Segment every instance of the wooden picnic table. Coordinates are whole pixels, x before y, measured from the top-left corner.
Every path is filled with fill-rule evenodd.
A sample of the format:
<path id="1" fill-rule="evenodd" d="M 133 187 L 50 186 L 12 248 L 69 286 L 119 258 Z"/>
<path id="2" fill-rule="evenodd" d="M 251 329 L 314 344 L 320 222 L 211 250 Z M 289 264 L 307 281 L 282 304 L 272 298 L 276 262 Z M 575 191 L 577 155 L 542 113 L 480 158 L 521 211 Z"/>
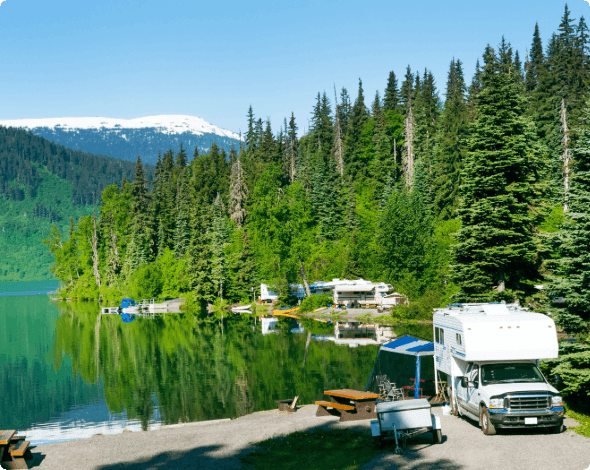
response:
<path id="1" fill-rule="evenodd" d="M 29 448 L 30 442 L 25 440 L 24 436 L 15 436 L 16 432 L 15 430 L 0 430 L 0 467 L 6 469 L 26 469 L 30 468 L 33 458 Z"/>
<path id="2" fill-rule="evenodd" d="M 323 401 L 316 401 L 318 408 L 315 416 L 329 416 L 327 415 L 340 416 L 341 421 L 369 419 L 376 419 L 376 413 L 375 408 L 377 399 L 381 396 L 376 393 L 360 391 L 348 389 L 341 389 L 337 390 L 330 390 L 324 391 L 324 394 L 330 396 L 331 402 Z"/>

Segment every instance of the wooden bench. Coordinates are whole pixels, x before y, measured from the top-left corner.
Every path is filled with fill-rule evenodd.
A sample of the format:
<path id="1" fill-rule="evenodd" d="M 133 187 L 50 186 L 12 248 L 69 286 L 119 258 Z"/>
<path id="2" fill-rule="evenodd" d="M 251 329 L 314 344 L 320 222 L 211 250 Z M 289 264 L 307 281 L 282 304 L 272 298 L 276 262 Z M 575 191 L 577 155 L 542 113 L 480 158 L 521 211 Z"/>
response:
<path id="1" fill-rule="evenodd" d="M 342 404 L 341 403 L 322 401 L 316 401 L 315 404 L 322 407 L 330 408 L 334 408 L 340 410 L 351 411 L 356 410 L 354 406 Z"/>
<path id="2" fill-rule="evenodd" d="M 324 391 L 324 394 L 330 396 L 332 402 L 315 402 L 319 405 L 315 416 L 329 416 L 327 415 L 340 416 L 341 421 L 372 419 L 376 418 L 375 408 L 376 400 L 381 395 L 370 392 L 359 391 L 347 389 L 341 389 L 337 390 L 330 390 Z"/>
<path id="3" fill-rule="evenodd" d="M 12 430 L 8 430 L 4 431 L 0 431 L 0 467 L 7 470 L 10 469 L 29 469 L 31 464 L 33 463 L 33 457 L 29 448 L 30 442 L 25 440 L 25 436 L 15 436 L 16 431 Z"/>
<path id="4" fill-rule="evenodd" d="M 4 454 L 10 441 L 16 432 L 15 430 L 3 430 L 5 431 L 0 431 L 0 466 L 3 459 Z"/>

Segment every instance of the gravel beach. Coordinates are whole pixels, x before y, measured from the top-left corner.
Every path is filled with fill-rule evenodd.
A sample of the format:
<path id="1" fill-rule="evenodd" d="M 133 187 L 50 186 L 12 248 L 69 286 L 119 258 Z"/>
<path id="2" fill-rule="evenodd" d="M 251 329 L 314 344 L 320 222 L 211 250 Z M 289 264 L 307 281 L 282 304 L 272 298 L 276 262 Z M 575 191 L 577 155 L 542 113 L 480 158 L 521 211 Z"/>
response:
<path id="1" fill-rule="evenodd" d="M 241 468 L 239 457 L 253 450 L 256 442 L 300 430 L 347 428 L 359 429 L 370 434 L 369 421 L 341 423 L 334 417 L 321 418 L 315 417 L 316 405 L 307 405 L 290 414 L 273 410 L 255 413 L 237 419 L 164 426 L 152 431 L 142 432 L 127 432 L 117 435 L 98 435 L 85 439 L 35 447 L 31 450 L 36 458 L 36 470 L 104 470 L 127 469 L 141 470 L 178 469 L 220 470 Z M 587 470 L 590 466 L 590 440 L 576 434 L 570 430 L 556 436 L 533 430 L 515 431 L 486 437 L 473 422 L 451 416 L 441 416 L 444 437 L 442 445 L 432 445 L 430 434 L 415 440 L 399 456 L 393 453 L 394 443 L 386 443 L 383 453 L 364 466 L 363 470 L 375 469 L 426 470 L 468 469 L 505 470 Z M 575 421 L 566 418 L 566 427 L 576 425 Z M 441 408 L 434 408 L 434 413 L 441 414 Z M 279 461 L 276 468 L 282 468 Z"/>

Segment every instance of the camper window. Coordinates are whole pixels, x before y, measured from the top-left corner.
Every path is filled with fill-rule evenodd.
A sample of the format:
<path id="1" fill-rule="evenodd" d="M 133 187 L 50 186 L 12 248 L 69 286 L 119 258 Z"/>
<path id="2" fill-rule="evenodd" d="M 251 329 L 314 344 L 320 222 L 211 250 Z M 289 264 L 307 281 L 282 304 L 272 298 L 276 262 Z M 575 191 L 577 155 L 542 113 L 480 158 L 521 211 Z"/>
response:
<path id="1" fill-rule="evenodd" d="M 436 327 L 435 330 L 435 342 L 440 344 L 444 344 L 444 330 L 441 328 Z"/>
<path id="2" fill-rule="evenodd" d="M 458 333 L 456 335 L 456 341 L 457 345 L 462 345 L 462 335 Z"/>

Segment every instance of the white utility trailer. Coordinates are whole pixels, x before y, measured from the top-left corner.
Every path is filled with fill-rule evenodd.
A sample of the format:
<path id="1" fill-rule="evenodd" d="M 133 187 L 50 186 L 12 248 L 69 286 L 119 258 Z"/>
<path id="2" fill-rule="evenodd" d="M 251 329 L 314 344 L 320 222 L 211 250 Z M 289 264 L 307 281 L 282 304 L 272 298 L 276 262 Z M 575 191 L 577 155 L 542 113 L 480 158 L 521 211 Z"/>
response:
<path id="1" fill-rule="evenodd" d="M 404 447 L 407 440 L 418 435 L 430 432 L 432 433 L 434 443 L 438 444 L 442 442 L 442 431 L 440 417 L 431 413 L 431 406 L 427 399 L 419 399 L 415 400 L 407 400 L 388 402 L 381 402 L 376 405 L 377 420 L 371 420 L 371 429 L 373 438 L 376 446 L 381 447 L 383 438 L 394 438 L 396 445 L 395 453 L 401 453 L 400 440 Z"/>

